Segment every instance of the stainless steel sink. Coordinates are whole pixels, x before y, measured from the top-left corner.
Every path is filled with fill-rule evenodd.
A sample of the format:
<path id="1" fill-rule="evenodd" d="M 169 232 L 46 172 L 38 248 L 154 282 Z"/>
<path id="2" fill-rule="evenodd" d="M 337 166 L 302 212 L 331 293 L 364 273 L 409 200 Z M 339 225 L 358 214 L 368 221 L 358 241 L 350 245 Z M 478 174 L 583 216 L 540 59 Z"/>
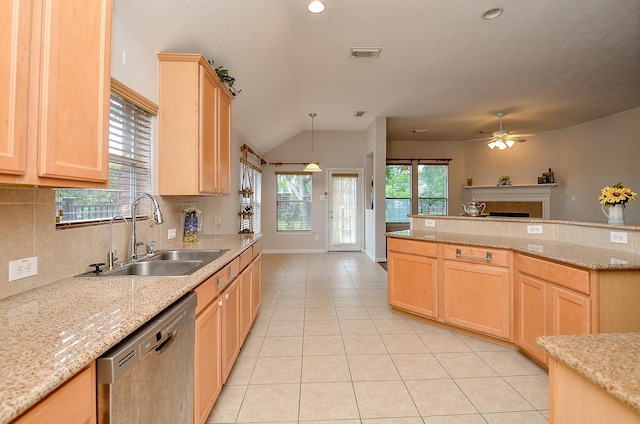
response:
<path id="1" fill-rule="evenodd" d="M 193 273 L 223 255 L 229 249 L 189 249 L 187 250 L 169 250 L 159 251 L 152 256 L 133 262 L 123 264 L 111 270 L 105 270 L 98 273 L 94 272 L 90 272 L 79 275 L 76 277 L 117 277 L 121 276 L 140 277 L 160 277 L 164 276 L 168 277 L 185 276 Z"/>

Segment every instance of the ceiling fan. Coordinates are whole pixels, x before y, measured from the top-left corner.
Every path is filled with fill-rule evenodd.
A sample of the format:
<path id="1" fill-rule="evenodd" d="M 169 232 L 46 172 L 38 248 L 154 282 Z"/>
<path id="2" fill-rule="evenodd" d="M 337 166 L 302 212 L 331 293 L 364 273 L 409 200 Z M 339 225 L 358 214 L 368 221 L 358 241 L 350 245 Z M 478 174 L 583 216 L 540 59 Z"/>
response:
<path id="1" fill-rule="evenodd" d="M 503 111 L 496 114 L 499 117 L 500 127 L 498 131 L 480 131 L 480 133 L 491 133 L 492 137 L 479 138 L 466 141 L 487 140 L 487 144 L 490 149 L 498 148 L 500 150 L 512 147 L 517 142 L 523 142 L 527 140 L 524 138 L 537 135 L 533 133 L 529 134 L 511 134 L 510 131 L 503 130 L 502 123 L 502 117 L 505 115 Z"/>

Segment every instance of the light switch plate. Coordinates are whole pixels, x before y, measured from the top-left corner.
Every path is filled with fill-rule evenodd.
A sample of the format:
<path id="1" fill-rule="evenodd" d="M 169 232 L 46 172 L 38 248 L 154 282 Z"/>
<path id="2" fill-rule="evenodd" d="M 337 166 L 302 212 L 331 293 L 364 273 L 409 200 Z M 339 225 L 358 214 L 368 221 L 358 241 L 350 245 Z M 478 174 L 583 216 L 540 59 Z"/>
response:
<path id="1" fill-rule="evenodd" d="M 169 229 L 168 232 L 168 239 L 175 239 L 176 237 L 176 229 Z"/>
<path id="2" fill-rule="evenodd" d="M 543 234 L 543 226 L 541 225 L 527 225 L 527 233 L 530 234 Z"/>
<path id="3" fill-rule="evenodd" d="M 435 227 L 436 225 L 435 220 L 429 219 L 425 219 L 424 225 L 427 227 Z"/>
<path id="4" fill-rule="evenodd" d="M 621 232 L 611 231 L 610 234 L 610 240 L 612 243 L 627 244 L 628 242 L 627 237 L 627 233 L 625 232 Z"/>

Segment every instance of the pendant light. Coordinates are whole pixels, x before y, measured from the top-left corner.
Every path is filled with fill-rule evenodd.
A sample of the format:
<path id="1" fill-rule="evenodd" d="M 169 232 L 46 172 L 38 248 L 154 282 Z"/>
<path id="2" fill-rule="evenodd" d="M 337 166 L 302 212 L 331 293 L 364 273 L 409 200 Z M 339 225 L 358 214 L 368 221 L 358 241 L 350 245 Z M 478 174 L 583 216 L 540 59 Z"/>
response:
<path id="1" fill-rule="evenodd" d="M 309 113 L 312 122 L 311 127 L 311 162 L 305 167 L 303 171 L 306 172 L 322 172 L 322 170 L 318 165 L 318 164 L 313 161 L 314 148 L 314 118 L 318 115 L 315 113 Z"/>

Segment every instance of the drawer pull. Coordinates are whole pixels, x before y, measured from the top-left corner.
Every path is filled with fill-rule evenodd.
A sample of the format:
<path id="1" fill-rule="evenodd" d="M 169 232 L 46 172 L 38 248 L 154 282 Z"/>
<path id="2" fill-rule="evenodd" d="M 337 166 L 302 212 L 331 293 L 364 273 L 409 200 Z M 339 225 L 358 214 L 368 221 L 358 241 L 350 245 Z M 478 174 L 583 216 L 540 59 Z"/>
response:
<path id="1" fill-rule="evenodd" d="M 486 256 L 464 255 L 462 253 L 461 248 L 456 248 L 456 252 L 455 256 L 458 258 L 467 259 L 486 260 L 487 262 L 491 262 L 492 260 L 492 252 L 488 251 L 486 252 Z"/>
<path id="2" fill-rule="evenodd" d="M 235 273 L 233 274 L 232 275 L 231 270 L 229 267 L 229 278 L 222 284 L 220 284 L 219 280 L 219 276 L 216 276 L 216 283 L 217 289 L 221 289 L 225 287 L 236 278 L 237 275 Z"/>

